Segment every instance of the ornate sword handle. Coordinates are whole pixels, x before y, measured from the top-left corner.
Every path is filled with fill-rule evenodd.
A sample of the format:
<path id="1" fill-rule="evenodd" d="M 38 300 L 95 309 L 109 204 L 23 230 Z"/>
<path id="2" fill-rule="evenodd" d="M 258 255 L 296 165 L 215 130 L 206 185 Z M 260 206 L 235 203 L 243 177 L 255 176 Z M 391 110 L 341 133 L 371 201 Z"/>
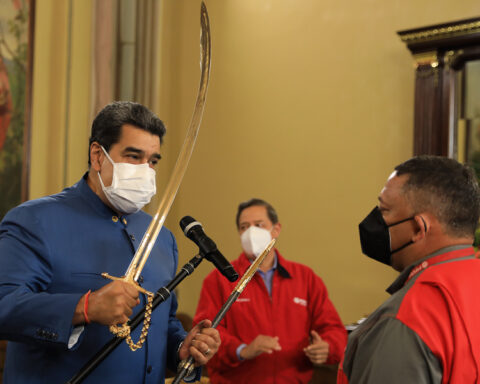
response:
<path id="1" fill-rule="evenodd" d="M 116 336 L 121 338 L 125 338 L 128 345 L 132 351 L 136 351 L 142 347 L 146 339 L 151 321 L 152 306 L 154 295 L 153 293 L 148 291 L 141 287 L 138 283 L 127 277 L 121 277 L 121 278 L 112 276 L 107 273 L 101 273 L 102 277 L 115 281 L 122 281 L 127 283 L 133 286 L 134 288 L 143 293 L 147 296 L 147 303 L 145 307 L 145 313 L 144 322 L 141 333 L 140 337 L 137 343 L 134 343 L 131 337 L 131 330 L 129 324 L 125 323 L 120 326 L 116 325 L 111 325 L 109 328 L 110 332 Z"/>

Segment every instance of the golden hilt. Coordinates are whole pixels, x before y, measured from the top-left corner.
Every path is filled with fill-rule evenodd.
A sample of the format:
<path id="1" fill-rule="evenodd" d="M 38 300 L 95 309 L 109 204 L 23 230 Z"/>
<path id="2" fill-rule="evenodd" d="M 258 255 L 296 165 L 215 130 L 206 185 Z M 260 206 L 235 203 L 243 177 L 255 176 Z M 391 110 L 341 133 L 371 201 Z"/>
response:
<path id="1" fill-rule="evenodd" d="M 154 294 L 150 292 L 141 287 L 138 283 L 131 278 L 125 277 L 126 276 L 121 277 L 118 277 L 112 276 L 107 273 L 102 273 L 101 276 L 107 279 L 109 279 L 115 281 L 122 281 L 131 285 L 138 291 L 145 294 L 146 295 L 152 295 Z"/>
<path id="2" fill-rule="evenodd" d="M 122 324 L 121 326 L 113 325 L 109 327 L 111 333 L 120 338 L 125 338 L 128 345 L 132 351 L 136 351 L 142 347 L 146 339 L 151 321 L 152 306 L 153 302 L 154 294 L 148 291 L 143 288 L 135 281 L 131 278 L 127 277 L 118 277 L 112 276 L 107 273 L 102 273 L 102 277 L 115 281 L 122 281 L 131 285 L 140 292 L 144 293 L 147 297 L 147 304 L 145 308 L 145 313 L 144 322 L 141 333 L 140 337 L 137 343 L 134 343 L 130 335 L 131 331 L 130 326 L 126 323 Z"/>

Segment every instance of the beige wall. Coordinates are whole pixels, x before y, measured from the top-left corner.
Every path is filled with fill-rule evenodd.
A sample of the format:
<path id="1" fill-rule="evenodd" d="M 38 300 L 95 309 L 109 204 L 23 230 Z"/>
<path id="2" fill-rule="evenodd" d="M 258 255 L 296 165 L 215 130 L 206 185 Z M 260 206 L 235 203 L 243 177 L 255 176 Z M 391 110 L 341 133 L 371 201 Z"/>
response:
<path id="1" fill-rule="evenodd" d="M 459 2 L 426 0 L 349 2 L 306 0 L 208 0 L 207 4 L 212 28 L 212 73 L 204 119 L 191 163 L 167 221 L 178 239 L 181 265 L 194 255 L 195 248 L 178 230 L 178 219 L 188 214 L 199 220 L 227 258 L 235 259 L 240 251 L 234 220 L 237 203 L 254 196 L 269 200 L 277 208 L 283 228 L 277 247 L 289 259 L 308 264 L 323 278 L 344 322 L 351 322 L 370 312 L 387 297 L 383 290 L 396 275 L 393 271 L 360 255 L 357 225 L 376 203 L 376 196 L 394 166 L 412 154 L 413 67 L 410 54 L 396 34 L 398 30 L 476 16 L 478 12 L 478 0 L 463 0 Z M 31 198 L 52 193 L 80 178 L 85 169 L 90 107 L 90 77 L 91 1 L 74 0 L 72 9 L 64 0 L 42 0 L 37 6 L 36 44 L 33 118 L 32 183 Z M 158 172 L 159 190 L 161 194 L 182 143 L 193 110 L 199 79 L 199 0 L 163 0 L 160 19 L 161 27 L 159 104 L 153 108 L 168 126 L 164 149 L 164 160 Z M 179 288 L 180 311 L 194 314 L 202 280 L 213 267 L 206 261 Z M 73 21 L 70 29 L 72 45 L 68 46 L 69 10 Z M 72 65 L 67 72 L 68 51 Z"/>

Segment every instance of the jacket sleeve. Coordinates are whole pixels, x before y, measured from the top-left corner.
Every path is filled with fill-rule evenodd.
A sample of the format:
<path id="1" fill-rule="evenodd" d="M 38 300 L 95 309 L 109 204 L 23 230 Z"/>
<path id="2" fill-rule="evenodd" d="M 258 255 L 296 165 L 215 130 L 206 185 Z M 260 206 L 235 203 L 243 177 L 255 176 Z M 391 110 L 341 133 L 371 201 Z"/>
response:
<path id="1" fill-rule="evenodd" d="M 417 334 L 399 320 L 393 317 L 383 317 L 370 331 L 365 333 L 357 343 L 348 346 L 343 367 L 343 371 L 349 382 L 358 384 L 377 383 L 402 384 L 406 383 L 427 384 L 440 384 L 442 380 L 442 368 L 437 358 Z"/>
<path id="2" fill-rule="evenodd" d="M 46 240 L 46 234 L 40 223 L 31 212 L 23 207 L 18 207 L 7 214 L 0 225 L 0 338 L 15 341 L 31 343 L 44 343 L 48 345 L 67 348 L 69 338 L 73 329 L 72 320 L 76 306 L 83 293 L 50 294 L 48 290 L 52 276 L 51 254 Z"/>
<path id="3" fill-rule="evenodd" d="M 205 319 L 213 320 L 217 313 L 228 298 L 230 292 L 226 293 L 220 282 L 222 278 L 216 269 L 206 277 L 203 283 L 199 301 L 193 323 L 195 324 Z M 207 365 L 217 370 L 222 370 L 231 367 L 235 367 L 241 364 L 236 353 L 237 348 L 242 344 L 242 341 L 229 333 L 226 327 L 227 316 L 217 326 L 221 339 L 221 346 L 216 354 Z"/>
<path id="4" fill-rule="evenodd" d="M 175 293 L 172 291 L 171 298 L 171 303 L 169 316 L 167 350 L 167 367 L 173 372 L 177 372 L 177 368 L 180 362 L 179 360 L 178 353 L 181 345 L 187 334 L 181 323 L 176 316 L 176 313 L 178 305 Z M 178 249 L 174 236 L 170 233 L 172 244 L 172 254 L 175 260 L 173 269 L 171 275 L 172 279 L 174 278 L 178 265 Z M 200 380 L 202 369 L 201 367 L 196 367 L 192 374 L 183 380 L 186 382 L 195 382 Z"/>
<path id="5" fill-rule="evenodd" d="M 321 337 L 329 343 L 329 356 L 326 364 L 333 364 L 339 363 L 346 347 L 347 339 L 347 332 L 335 308 L 329 298 L 326 286 L 321 279 L 312 272 L 312 276 L 310 280 L 310 286 L 309 290 L 311 297 L 309 301 L 312 303 L 311 309 L 312 329 L 318 332 Z"/>
<path id="6" fill-rule="evenodd" d="M 177 372 L 178 358 L 178 351 L 180 344 L 186 336 L 186 333 L 181 323 L 176 317 L 176 313 L 178 305 L 175 293 L 172 291 L 170 302 L 171 302 L 169 316 L 168 331 L 167 354 L 167 367 L 174 372 Z M 173 234 L 170 234 L 172 242 L 172 256 L 175 260 L 174 264 L 174 268 L 171 272 L 172 280 L 175 275 L 178 264 L 178 250 L 175 238 L 174 238 Z"/>

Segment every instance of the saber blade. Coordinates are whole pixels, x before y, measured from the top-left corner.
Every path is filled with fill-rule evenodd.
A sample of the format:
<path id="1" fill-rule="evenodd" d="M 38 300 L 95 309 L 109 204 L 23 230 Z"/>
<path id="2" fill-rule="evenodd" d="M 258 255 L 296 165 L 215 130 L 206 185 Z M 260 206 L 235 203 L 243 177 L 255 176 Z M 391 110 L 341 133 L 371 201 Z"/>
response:
<path id="1" fill-rule="evenodd" d="M 194 110 L 188 131 L 174 169 L 156 213 L 143 237 L 138 249 L 125 274 L 125 277 L 137 281 L 154 245 L 160 231 L 177 193 L 185 173 L 194 148 L 200 127 L 205 107 L 207 90 L 209 81 L 211 64 L 211 47 L 210 26 L 207 8 L 202 1 L 201 8 L 201 15 L 200 20 L 201 24 L 200 53 L 200 63 L 201 73 L 200 84 Z"/>

